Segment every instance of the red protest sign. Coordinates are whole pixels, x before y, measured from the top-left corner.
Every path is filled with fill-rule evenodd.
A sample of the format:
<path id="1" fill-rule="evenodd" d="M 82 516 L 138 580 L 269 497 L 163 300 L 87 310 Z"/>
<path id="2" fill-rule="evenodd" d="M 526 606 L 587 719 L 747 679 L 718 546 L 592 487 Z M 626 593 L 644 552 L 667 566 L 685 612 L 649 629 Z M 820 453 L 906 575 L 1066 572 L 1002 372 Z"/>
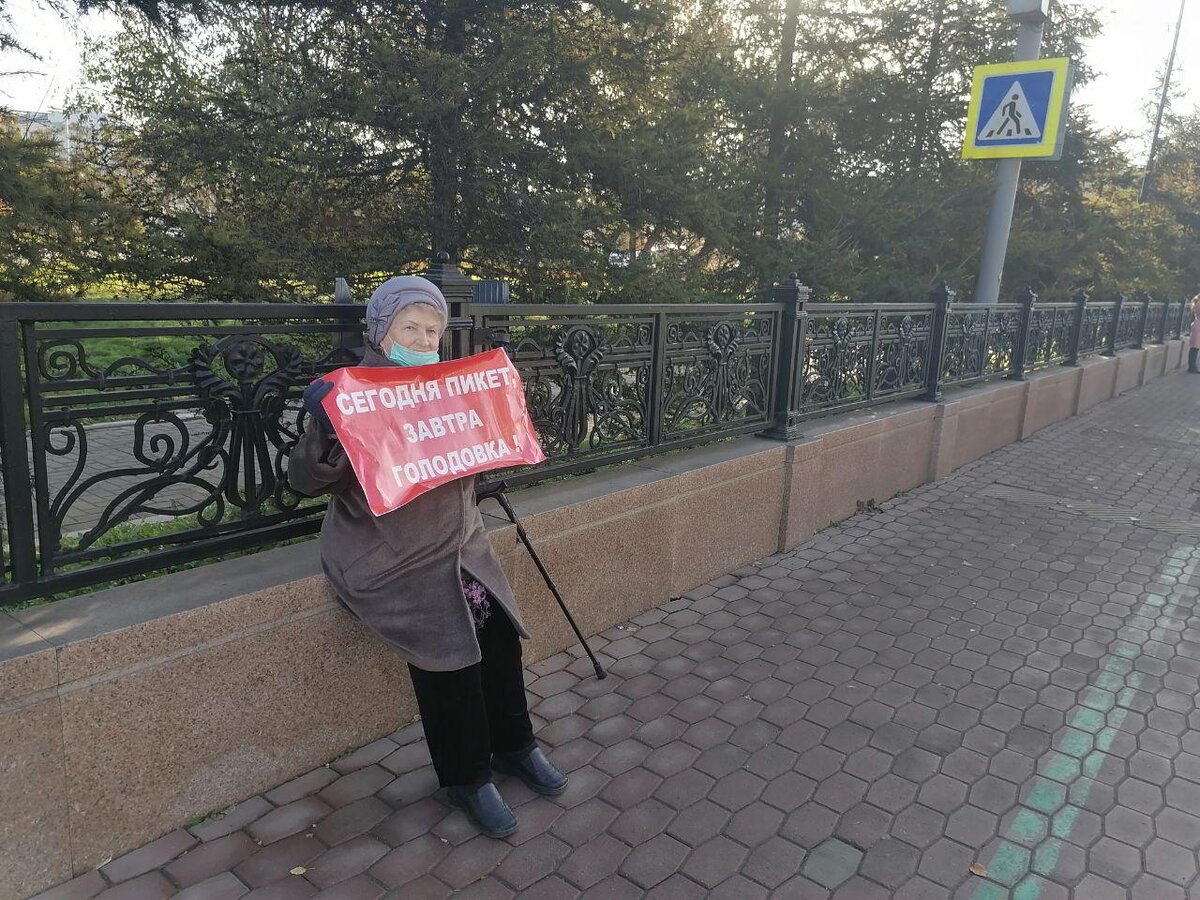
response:
<path id="1" fill-rule="evenodd" d="M 540 462 L 546 459 L 527 411 L 519 373 L 501 348 L 463 359 L 417 367 L 346 367 L 324 376 L 335 388 L 322 401 L 365 494 L 371 510 L 377 517 L 398 508 L 428 490 L 458 478 L 490 470 Z"/>

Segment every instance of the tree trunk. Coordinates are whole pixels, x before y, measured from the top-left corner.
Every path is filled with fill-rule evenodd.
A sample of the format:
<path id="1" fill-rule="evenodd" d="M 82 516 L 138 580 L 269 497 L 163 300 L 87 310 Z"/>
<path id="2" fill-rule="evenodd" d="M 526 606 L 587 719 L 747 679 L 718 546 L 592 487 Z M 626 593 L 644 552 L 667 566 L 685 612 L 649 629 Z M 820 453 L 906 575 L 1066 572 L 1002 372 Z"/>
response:
<path id="1" fill-rule="evenodd" d="M 779 57 L 777 63 L 769 126 L 767 164 L 764 195 L 763 237 L 769 240 L 778 240 L 781 230 L 782 186 L 784 161 L 788 150 L 788 127 L 791 120 L 790 99 L 795 61 L 795 50 L 798 22 L 799 0 L 786 0 Z"/>
<path id="2" fill-rule="evenodd" d="M 428 130 L 427 158 L 431 187 L 430 233 L 432 253 L 448 252 L 453 262 L 459 261 L 463 240 L 459 212 L 461 181 L 461 154 L 463 150 L 462 104 L 445 105 L 431 117 Z M 447 56 L 463 56 L 466 48 L 465 19 L 460 4 L 452 0 L 446 4 L 430 3 L 427 7 L 426 46 Z"/>
<path id="3" fill-rule="evenodd" d="M 930 47 L 923 69 L 920 105 L 913 127 L 914 137 L 914 145 L 910 160 L 913 169 L 919 169 L 924 160 L 926 148 L 931 138 L 930 132 L 933 128 L 932 115 L 932 99 L 933 84 L 937 74 L 942 47 L 945 18 L 944 4 L 936 2 L 934 26 L 930 42 Z"/>

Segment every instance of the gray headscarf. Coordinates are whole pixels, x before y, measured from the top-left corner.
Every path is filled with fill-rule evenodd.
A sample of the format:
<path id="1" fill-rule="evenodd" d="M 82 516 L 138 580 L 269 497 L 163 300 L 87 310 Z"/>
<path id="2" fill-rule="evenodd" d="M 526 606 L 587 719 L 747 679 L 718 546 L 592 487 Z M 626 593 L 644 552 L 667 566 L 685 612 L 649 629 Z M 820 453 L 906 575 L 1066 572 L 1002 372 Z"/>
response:
<path id="1" fill-rule="evenodd" d="M 373 293 L 368 301 L 366 313 L 366 333 L 369 341 L 378 347 L 397 314 L 406 307 L 415 303 L 423 303 L 434 307 L 448 320 L 448 306 L 439 288 L 432 282 L 420 276 L 407 275 L 392 277 L 379 286 Z"/>

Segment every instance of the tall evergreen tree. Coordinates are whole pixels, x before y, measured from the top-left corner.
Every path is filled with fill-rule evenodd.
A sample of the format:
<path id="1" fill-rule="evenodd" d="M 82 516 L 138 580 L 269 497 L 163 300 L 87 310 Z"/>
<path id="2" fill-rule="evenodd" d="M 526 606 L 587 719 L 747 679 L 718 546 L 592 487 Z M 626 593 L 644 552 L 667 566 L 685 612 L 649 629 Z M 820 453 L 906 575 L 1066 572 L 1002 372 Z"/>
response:
<path id="1" fill-rule="evenodd" d="M 108 275 L 151 293 L 242 299 L 312 297 L 341 273 L 368 284 L 385 272 L 416 267 L 442 249 L 479 274 L 506 277 L 526 299 L 678 300 L 750 296 L 764 283 L 796 270 L 826 298 L 919 299 L 941 277 L 970 289 L 990 193 L 992 165 L 958 159 L 972 68 L 1009 56 L 1013 29 L 1000 0 L 772 0 L 428 0 L 417 4 L 322 2 L 236 4 L 138 0 L 121 4 L 129 18 L 121 36 L 92 52 L 90 102 L 108 117 L 101 139 L 90 151 L 88 184 L 129 219 L 91 257 Z M 1078 286 L 1184 284 L 1191 269 L 1175 249 L 1190 233 L 1186 126 L 1165 145 L 1160 192 L 1151 208 L 1135 209 L 1127 193 L 1132 169 L 1112 136 L 1098 135 L 1084 116 L 1075 115 L 1063 162 L 1026 166 L 1005 283 L 1057 294 Z M 1089 76 L 1081 44 L 1097 27 L 1096 15 L 1080 0 L 1061 0 L 1047 31 L 1045 53 L 1073 56 Z M 51 239 L 39 264 L 66 271 L 51 250 Z"/>

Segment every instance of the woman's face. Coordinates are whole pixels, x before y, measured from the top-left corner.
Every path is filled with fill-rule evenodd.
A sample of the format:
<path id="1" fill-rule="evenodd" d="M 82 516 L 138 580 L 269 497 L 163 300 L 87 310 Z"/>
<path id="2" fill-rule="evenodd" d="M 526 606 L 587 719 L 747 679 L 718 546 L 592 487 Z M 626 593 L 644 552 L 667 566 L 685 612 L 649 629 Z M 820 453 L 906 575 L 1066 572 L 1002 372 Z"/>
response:
<path id="1" fill-rule="evenodd" d="M 428 352 L 438 349 L 446 323 L 439 311 L 431 305 L 415 303 L 404 308 L 393 320 L 381 343 L 381 347 L 386 354 L 393 342 L 409 350 Z"/>

